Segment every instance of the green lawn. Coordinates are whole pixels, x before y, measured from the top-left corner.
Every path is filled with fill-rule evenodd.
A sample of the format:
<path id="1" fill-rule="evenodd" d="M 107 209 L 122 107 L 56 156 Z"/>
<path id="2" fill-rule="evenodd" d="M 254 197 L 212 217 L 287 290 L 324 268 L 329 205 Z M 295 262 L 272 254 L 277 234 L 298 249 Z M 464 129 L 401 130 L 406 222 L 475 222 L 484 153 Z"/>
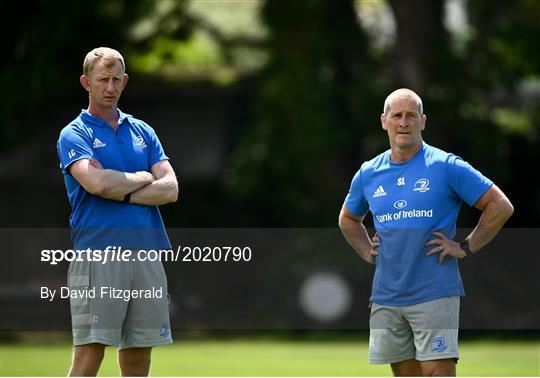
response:
<path id="1" fill-rule="evenodd" d="M 333 376 L 391 376 L 389 366 L 367 365 L 367 342 L 359 341 L 326 341 L 236 340 L 211 340 L 209 341 L 178 341 L 172 346 L 161 347 L 154 350 L 151 375 L 158 376 Z M 458 365 L 458 375 L 465 376 L 540 376 L 540 342 L 498 341 L 489 341 L 465 341 L 460 343 L 461 360 Z M 71 349 L 70 345 L 33 346 L 16 344 L 0 345 L 0 376 L 65 376 L 69 366 Z M 109 347 L 99 375 L 119 376 L 116 359 L 116 351 Z"/>

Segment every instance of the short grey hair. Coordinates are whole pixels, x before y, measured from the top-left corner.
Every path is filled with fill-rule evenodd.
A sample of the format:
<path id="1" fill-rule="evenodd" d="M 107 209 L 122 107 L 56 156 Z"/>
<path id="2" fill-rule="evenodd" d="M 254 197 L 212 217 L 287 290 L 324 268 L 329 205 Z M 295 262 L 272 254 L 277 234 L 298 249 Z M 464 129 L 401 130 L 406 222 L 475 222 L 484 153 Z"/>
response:
<path id="1" fill-rule="evenodd" d="M 121 64 L 125 72 L 125 64 L 123 56 L 116 50 L 106 47 L 98 47 L 88 52 L 84 60 L 83 67 L 83 74 L 88 75 L 92 72 L 93 68 L 98 61 L 104 60 L 107 67 L 112 67 L 118 60 Z"/>
<path id="2" fill-rule="evenodd" d="M 413 91 L 407 88 L 401 88 L 396 90 L 389 94 L 384 103 L 383 112 L 387 116 L 390 109 L 390 102 L 396 97 L 404 97 L 409 96 L 413 98 L 416 102 L 418 107 L 418 113 L 420 116 L 423 115 L 423 104 L 421 98 Z"/>

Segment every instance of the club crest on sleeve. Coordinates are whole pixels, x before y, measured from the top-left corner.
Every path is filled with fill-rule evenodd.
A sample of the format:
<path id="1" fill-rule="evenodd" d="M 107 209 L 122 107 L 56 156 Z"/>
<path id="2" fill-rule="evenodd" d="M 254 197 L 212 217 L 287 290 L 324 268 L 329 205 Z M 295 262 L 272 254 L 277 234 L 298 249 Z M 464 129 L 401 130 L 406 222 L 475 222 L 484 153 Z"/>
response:
<path id="1" fill-rule="evenodd" d="M 142 149 L 146 148 L 147 146 L 143 137 L 139 136 L 134 139 L 134 145 Z"/>

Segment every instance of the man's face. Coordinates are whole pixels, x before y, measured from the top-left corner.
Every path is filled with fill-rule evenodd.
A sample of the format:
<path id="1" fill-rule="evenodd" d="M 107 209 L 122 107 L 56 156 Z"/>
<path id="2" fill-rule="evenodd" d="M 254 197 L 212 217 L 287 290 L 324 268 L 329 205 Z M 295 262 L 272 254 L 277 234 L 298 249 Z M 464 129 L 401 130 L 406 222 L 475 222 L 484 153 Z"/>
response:
<path id="1" fill-rule="evenodd" d="M 382 128 L 387 131 L 389 138 L 391 147 L 396 147 L 400 149 L 408 149 L 413 148 L 422 142 L 421 131 L 425 129 L 426 116 L 419 114 L 418 104 L 412 96 L 405 95 L 403 96 L 395 96 L 390 102 L 390 108 L 387 114 L 382 114 L 381 117 Z"/>
<path id="2" fill-rule="evenodd" d="M 85 89 L 89 92 L 91 103 L 99 107 L 112 108 L 117 106 L 119 99 L 128 79 L 128 75 L 124 73 L 124 70 L 121 63 L 116 60 L 114 64 L 107 66 L 102 58 L 94 66 L 90 74 L 81 76 L 81 83 Z"/>

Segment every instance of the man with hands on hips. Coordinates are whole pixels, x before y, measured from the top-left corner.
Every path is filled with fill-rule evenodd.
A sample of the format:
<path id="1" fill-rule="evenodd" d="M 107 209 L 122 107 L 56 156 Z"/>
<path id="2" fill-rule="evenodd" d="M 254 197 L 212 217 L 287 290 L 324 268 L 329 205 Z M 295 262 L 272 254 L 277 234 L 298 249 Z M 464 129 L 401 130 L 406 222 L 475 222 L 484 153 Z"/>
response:
<path id="1" fill-rule="evenodd" d="M 371 160 L 364 163 L 354 177 L 339 216 L 339 226 L 346 240 L 365 261 L 376 266 L 372 285 L 369 352 L 369 363 L 390 364 L 395 376 L 454 376 L 458 350 L 459 299 L 464 293 L 457 261 L 476 253 L 494 237 L 513 212 L 513 206 L 503 192 L 490 180 L 457 156 L 428 145 L 421 137 L 427 120 L 420 97 L 411 90 L 403 88 L 391 93 L 386 99 L 381 120 L 382 127 L 388 134 L 390 149 Z M 456 231 L 456 220 L 463 201 L 483 211 L 473 231 L 461 242 L 452 241 Z M 371 240 L 363 223 L 368 211 L 372 212 L 376 233 Z"/>

